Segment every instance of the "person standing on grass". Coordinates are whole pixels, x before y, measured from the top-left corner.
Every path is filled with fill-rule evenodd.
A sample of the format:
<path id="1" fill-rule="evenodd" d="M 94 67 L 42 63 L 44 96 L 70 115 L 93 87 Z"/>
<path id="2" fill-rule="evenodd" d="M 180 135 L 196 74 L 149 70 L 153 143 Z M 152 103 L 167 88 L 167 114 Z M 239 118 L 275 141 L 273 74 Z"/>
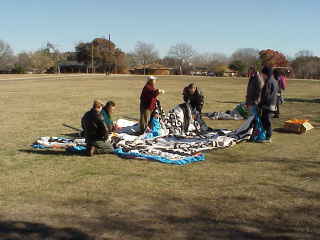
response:
<path id="1" fill-rule="evenodd" d="M 165 94 L 164 90 L 158 89 L 155 88 L 157 78 L 150 76 L 147 81 L 147 82 L 142 91 L 140 98 L 140 134 L 142 134 L 146 131 L 149 126 L 152 114 L 155 109 L 156 109 L 157 105 L 157 97 L 161 94 Z"/>
<path id="2" fill-rule="evenodd" d="M 186 87 L 184 88 L 183 93 L 183 99 L 185 103 L 189 103 L 193 109 L 197 110 L 200 114 L 201 114 L 204 103 L 204 96 L 200 90 L 199 90 L 195 84 L 191 83 Z"/>
<path id="3" fill-rule="evenodd" d="M 251 115 L 253 115 L 257 113 L 257 107 L 261 99 L 261 94 L 264 83 L 264 82 L 259 72 L 252 68 L 250 72 L 248 86 L 247 84 L 246 104 Z"/>
<path id="4" fill-rule="evenodd" d="M 273 76 L 273 71 L 271 67 L 264 67 L 262 70 L 262 77 L 264 81 L 264 85 L 262 89 L 261 100 L 259 104 L 259 107 L 261 111 L 261 118 L 262 124 L 264 128 L 266 131 L 266 140 L 262 141 L 264 143 L 271 143 L 272 131 L 272 120 L 271 120 L 273 115 L 276 110 L 276 107 L 278 95 L 278 85 L 276 81 Z"/>
<path id="5" fill-rule="evenodd" d="M 114 123 L 112 119 L 112 116 L 116 106 L 114 102 L 112 101 L 108 101 L 102 110 L 102 114 L 104 119 L 104 123 L 105 123 L 109 132 L 115 132 L 117 130 L 117 126 Z"/>
<path id="6" fill-rule="evenodd" d="M 275 69 L 277 70 L 274 70 L 274 77 L 278 84 L 278 95 L 276 109 L 274 116 L 274 118 L 279 118 L 280 116 L 280 105 L 283 104 L 283 100 L 282 91 L 285 90 L 286 86 L 286 80 L 284 74 L 283 75 L 279 69 Z"/>
<path id="7" fill-rule="evenodd" d="M 81 121 L 82 128 L 83 128 L 87 146 L 87 152 L 88 156 L 92 156 L 97 153 L 98 154 L 107 154 L 113 152 L 113 148 L 111 143 L 108 139 L 109 132 L 104 122 L 103 115 L 102 116 L 103 103 L 99 100 L 95 100 L 92 109 L 86 113 L 83 117 Z"/>

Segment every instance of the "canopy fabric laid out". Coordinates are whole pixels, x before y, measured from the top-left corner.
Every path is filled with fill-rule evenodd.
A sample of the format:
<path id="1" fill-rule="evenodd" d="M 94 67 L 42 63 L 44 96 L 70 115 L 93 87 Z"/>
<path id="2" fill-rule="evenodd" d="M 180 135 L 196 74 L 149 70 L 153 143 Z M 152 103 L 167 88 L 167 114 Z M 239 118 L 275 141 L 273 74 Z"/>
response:
<path id="1" fill-rule="evenodd" d="M 212 120 L 243 120 L 248 118 L 250 114 L 249 113 L 248 109 L 244 103 L 241 103 L 237 105 L 233 110 L 224 112 L 218 112 L 204 113 L 203 116 L 208 118 Z"/>
<path id="2" fill-rule="evenodd" d="M 138 139 L 131 141 L 123 140 L 118 143 L 115 153 L 121 157 L 128 158 L 138 158 L 158 161 L 169 164 L 183 165 L 204 160 L 205 159 L 202 152 L 216 149 L 232 147 L 236 144 L 250 139 L 253 131 L 252 124 L 254 119 L 252 116 L 244 125 L 235 131 L 217 130 L 211 131 L 204 135 L 192 136 L 174 136 L 170 135 L 151 139 Z"/>
<path id="3" fill-rule="evenodd" d="M 211 130 L 200 117 L 198 113 L 192 112 L 189 104 L 181 104 L 176 107 L 167 114 L 160 110 L 160 122 L 161 128 L 157 137 L 151 137 L 148 133 L 141 136 L 132 135 L 138 130 L 138 126 L 136 122 L 132 122 L 122 119 L 118 120 L 117 123 L 122 128 L 120 133 L 112 135 L 112 139 L 115 149 L 114 153 L 122 158 L 139 159 L 144 159 L 156 161 L 167 164 L 184 165 L 205 160 L 204 151 L 230 147 L 240 142 L 249 140 L 252 137 L 254 117 L 250 117 L 240 128 L 234 131 L 230 131 L 222 129 Z M 40 148 L 64 148 L 74 152 L 85 150 L 85 143 L 84 139 L 79 139 L 53 138 L 46 137 L 38 139 L 32 147 Z"/>

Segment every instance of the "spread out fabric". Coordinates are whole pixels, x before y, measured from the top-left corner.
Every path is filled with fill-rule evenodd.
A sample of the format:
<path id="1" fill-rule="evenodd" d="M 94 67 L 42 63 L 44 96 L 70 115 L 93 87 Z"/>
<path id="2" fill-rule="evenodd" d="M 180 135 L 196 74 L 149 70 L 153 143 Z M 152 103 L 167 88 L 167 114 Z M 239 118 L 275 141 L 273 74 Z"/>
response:
<path id="1" fill-rule="evenodd" d="M 205 113 L 204 116 L 207 117 L 212 120 L 242 120 L 247 119 L 250 115 L 249 111 L 247 107 L 244 103 L 241 103 L 237 105 L 233 110 L 224 112 L 217 112 Z"/>
<path id="2" fill-rule="evenodd" d="M 192 112 L 191 107 L 187 104 L 181 104 L 176 107 L 166 114 L 161 110 L 159 116 L 154 124 L 155 128 L 140 136 L 132 135 L 140 129 L 136 122 L 121 119 L 117 121 L 117 125 L 121 128 L 120 132 L 111 136 L 115 149 L 114 153 L 120 157 L 134 159 L 146 159 L 168 164 L 183 165 L 205 160 L 204 151 L 230 147 L 240 142 L 249 140 L 252 136 L 255 117 L 249 117 L 245 123 L 241 127 L 234 131 L 219 129 L 214 130 L 208 127 L 201 118 L 199 112 Z M 39 148 L 54 148 L 58 146 L 74 152 L 85 150 L 85 144 L 84 139 L 77 139 L 73 140 L 64 138 L 53 138 L 45 137 L 36 141 L 34 147 Z M 158 131 L 155 134 L 154 130 Z"/>

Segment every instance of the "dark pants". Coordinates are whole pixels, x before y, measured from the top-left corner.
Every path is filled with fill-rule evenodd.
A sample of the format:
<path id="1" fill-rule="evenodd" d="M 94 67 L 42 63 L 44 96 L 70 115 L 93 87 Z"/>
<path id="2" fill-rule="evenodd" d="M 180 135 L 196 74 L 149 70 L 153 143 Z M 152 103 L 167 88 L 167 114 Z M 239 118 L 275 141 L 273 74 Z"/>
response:
<path id="1" fill-rule="evenodd" d="M 87 143 L 88 151 L 93 145 L 96 149 L 96 154 L 108 154 L 112 153 L 114 149 L 113 148 L 112 144 L 108 141 L 102 140 L 97 140 L 93 141 L 88 141 Z"/>
<path id="2" fill-rule="evenodd" d="M 272 136 L 272 117 L 274 113 L 273 111 L 267 110 L 266 109 L 262 109 L 261 115 L 261 119 L 263 127 L 266 131 L 266 135 L 267 139 L 270 139 Z"/>
<path id="3" fill-rule="evenodd" d="M 274 112 L 275 114 L 275 116 L 279 116 L 280 114 L 280 107 L 279 102 L 276 106 L 276 111 Z"/>

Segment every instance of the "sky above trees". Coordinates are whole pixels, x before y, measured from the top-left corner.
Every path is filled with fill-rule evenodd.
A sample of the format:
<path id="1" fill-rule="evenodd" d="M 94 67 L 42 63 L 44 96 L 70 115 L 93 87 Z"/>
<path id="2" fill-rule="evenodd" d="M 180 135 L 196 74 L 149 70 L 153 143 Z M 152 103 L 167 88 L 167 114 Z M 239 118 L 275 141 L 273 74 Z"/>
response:
<path id="1" fill-rule="evenodd" d="M 0 27 L 0 38 L 9 43 L 15 52 L 35 50 L 46 45 L 48 41 L 55 43 L 62 50 L 73 50 L 75 45 L 81 41 L 89 41 L 97 37 L 101 37 L 111 33 L 112 39 L 121 49 L 127 52 L 133 50 L 137 41 L 153 43 L 159 51 L 161 56 L 166 55 L 170 47 L 178 42 L 185 42 L 191 45 L 199 52 L 219 52 L 230 54 L 239 48 L 275 49 L 292 56 L 301 49 L 309 49 L 316 55 L 320 55 L 320 47 L 319 42 L 320 34 L 319 21 L 320 1 L 316 0 L 303 1 L 299 0 L 271 0 L 267 1 L 247 0 L 232 0 L 228 1 L 212 0 L 186 1 L 151 1 L 141 0 L 137 1 L 125 0 L 121 1 L 85 0 L 57 0 L 53 1 L 33 0 L 26 1 L 14 0 L 5 0 L 1 2 Z"/>

